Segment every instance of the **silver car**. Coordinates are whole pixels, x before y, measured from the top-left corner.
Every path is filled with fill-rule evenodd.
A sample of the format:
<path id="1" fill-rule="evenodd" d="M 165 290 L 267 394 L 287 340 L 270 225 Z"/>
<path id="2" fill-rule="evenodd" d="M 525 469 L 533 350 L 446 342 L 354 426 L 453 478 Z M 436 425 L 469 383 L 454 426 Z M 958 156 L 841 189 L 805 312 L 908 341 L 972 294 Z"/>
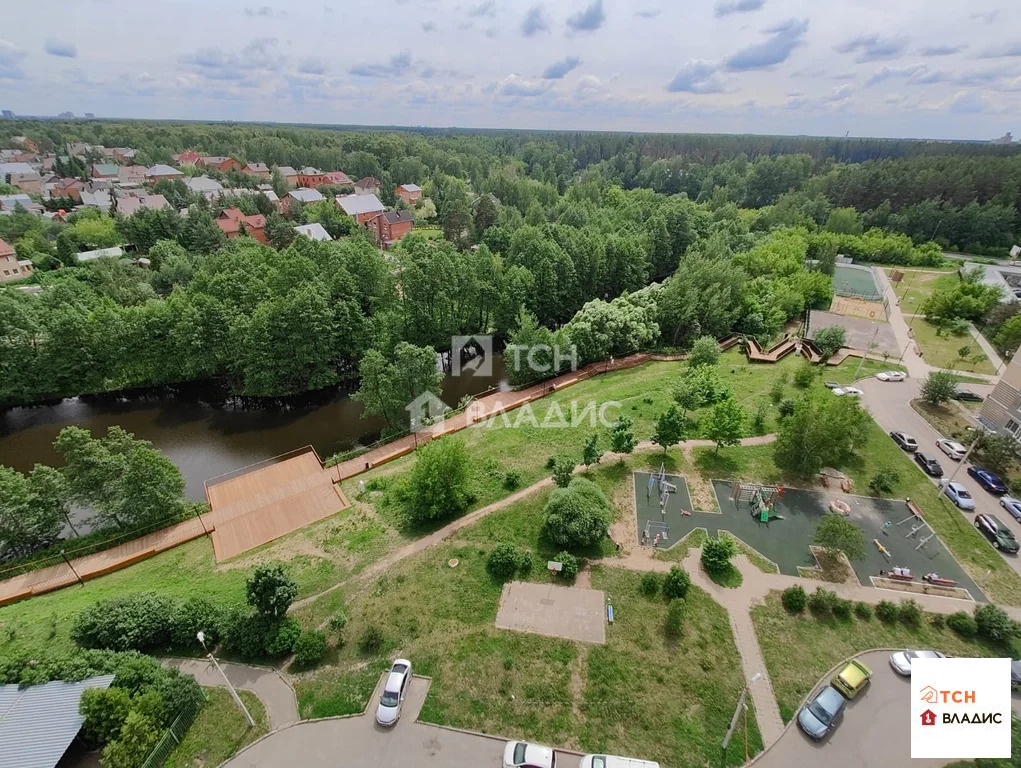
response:
<path id="1" fill-rule="evenodd" d="M 913 659 L 920 658 L 945 658 L 945 655 L 939 652 L 930 650 L 904 650 L 892 654 L 889 660 L 889 662 L 894 671 L 903 676 L 910 677 L 911 673 L 911 663 Z"/>
<path id="2" fill-rule="evenodd" d="M 948 439 L 940 439 L 935 442 L 940 450 L 952 459 L 957 461 L 961 461 L 967 453 L 967 449 L 959 443 Z"/>
<path id="3" fill-rule="evenodd" d="M 393 664 L 384 686 L 375 718 L 377 723 L 383 726 L 392 726 L 397 723 L 401 713 L 402 706 L 409 688 L 412 675 L 412 669 L 411 662 L 405 659 L 398 659 Z"/>

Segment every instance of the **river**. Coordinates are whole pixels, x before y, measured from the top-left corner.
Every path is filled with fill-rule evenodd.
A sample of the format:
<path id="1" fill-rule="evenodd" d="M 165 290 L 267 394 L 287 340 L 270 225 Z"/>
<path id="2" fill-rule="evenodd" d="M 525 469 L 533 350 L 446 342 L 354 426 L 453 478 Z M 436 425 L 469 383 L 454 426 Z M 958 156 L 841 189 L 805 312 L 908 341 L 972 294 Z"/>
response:
<path id="1" fill-rule="evenodd" d="M 322 458 L 376 441 L 383 423 L 375 418 L 361 418 L 362 405 L 351 399 L 349 392 L 339 391 L 292 399 L 269 407 L 243 408 L 210 401 L 200 395 L 125 395 L 120 397 L 70 398 L 51 405 L 16 408 L 0 415 L 0 463 L 28 473 L 36 463 L 59 465 L 61 461 L 51 444 L 64 426 L 76 425 L 103 436 L 109 426 L 118 425 L 161 450 L 180 468 L 187 482 L 187 497 L 205 501 L 204 480 L 306 445 L 312 445 Z M 477 394 L 493 387 L 507 389 L 504 359 L 494 354 L 492 375 L 445 376 L 442 386 L 442 400 L 454 407 L 465 394 Z"/>

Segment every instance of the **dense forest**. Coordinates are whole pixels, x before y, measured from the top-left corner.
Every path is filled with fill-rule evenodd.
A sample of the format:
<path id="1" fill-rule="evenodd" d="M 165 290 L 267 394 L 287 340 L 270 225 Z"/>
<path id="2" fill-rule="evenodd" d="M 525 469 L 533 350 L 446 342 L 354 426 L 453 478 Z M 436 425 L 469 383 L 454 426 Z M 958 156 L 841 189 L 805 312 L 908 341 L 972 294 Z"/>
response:
<path id="1" fill-rule="evenodd" d="M 374 175 L 387 187 L 412 181 L 421 185 L 429 202 L 416 209 L 416 221 L 439 225 L 443 238 L 410 235 L 385 254 L 329 202 L 296 208 L 283 216 L 265 208 L 267 199 L 245 188 L 212 204 L 167 181 L 158 189 L 187 212 L 143 210 L 128 219 L 82 211 L 61 224 L 22 212 L 0 218 L 0 236 L 37 264 L 38 294 L 0 289 L 0 408 L 75 394 L 220 378 L 240 395 L 282 395 L 327 387 L 357 373 L 360 360 L 372 348 L 388 357 L 401 342 L 448 350 L 451 336 L 489 332 L 518 343 L 559 336 L 589 360 L 657 345 L 683 348 L 701 334 L 720 336 L 735 330 L 769 340 L 790 320 L 831 300 L 831 268 L 838 253 L 882 264 L 939 264 L 941 246 L 1003 256 L 1017 235 L 1021 188 L 1021 156 L 1011 147 L 902 141 L 571 133 L 328 130 L 278 126 L 129 122 L 2 122 L 3 135 L 28 135 L 45 151 L 76 140 L 138 149 L 137 163 L 170 162 L 172 154 L 188 149 L 274 164 L 341 169 L 353 178 Z M 212 219 L 226 204 L 268 213 L 269 247 L 243 236 L 227 243 Z M 77 266 L 75 251 L 129 242 L 150 259 L 149 269 L 108 259 Z M 337 240 L 323 243 L 293 237 L 293 221 L 320 221 Z"/>

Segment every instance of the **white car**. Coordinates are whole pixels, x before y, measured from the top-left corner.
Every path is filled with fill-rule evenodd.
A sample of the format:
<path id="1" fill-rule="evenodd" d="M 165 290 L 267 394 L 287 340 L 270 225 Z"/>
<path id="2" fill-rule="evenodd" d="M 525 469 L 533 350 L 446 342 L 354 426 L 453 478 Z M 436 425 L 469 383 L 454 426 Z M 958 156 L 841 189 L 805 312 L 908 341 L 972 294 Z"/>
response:
<path id="1" fill-rule="evenodd" d="M 503 759 L 503 768 L 556 768 L 556 756 L 552 748 L 519 741 L 510 741 L 505 747 Z"/>
<path id="2" fill-rule="evenodd" d="M 941 439 L 936 441 L 936 444 L 939 449 L 952 459 L 957 461 L 961 461 L 967 453 L 967 449 L 959 443 L 948 439 Z"/>
<path id="3" fill-rule="evenodd" d="M 858 397 L 864 394 L 863 390 L 852 386 L 846 386 L 838 388 L 832 390 L 833 394 L 839 396 L 846 396 Z"/>
<path id="4" fill-rule="evenodd" d="M 409 689 L 412 676 L 412 667 L 411 662 L 405 659 L 397 659 L 393 664 L 384 686 L 376 714 L 376 722 L 383 726 L 392 726 L 396 724 L 400 716 L 403 703 Z"/>
<path id="5" fill-rule="evenodd" d="M 889 660 L 891 666 L 899 675 L 910 677 L 912 660 L 918 658 L 945 658 L 945 655 L 939 652 L 930 650 L 904 650 L 892 654 Z"/>
<path id="6" fill-rule="evenodd" d="M 900 382 L 906 380 L 906 373 L 899 371 L 887 371 L 876 374 L 876 378 L 881 381 L 888 382 Z"/>

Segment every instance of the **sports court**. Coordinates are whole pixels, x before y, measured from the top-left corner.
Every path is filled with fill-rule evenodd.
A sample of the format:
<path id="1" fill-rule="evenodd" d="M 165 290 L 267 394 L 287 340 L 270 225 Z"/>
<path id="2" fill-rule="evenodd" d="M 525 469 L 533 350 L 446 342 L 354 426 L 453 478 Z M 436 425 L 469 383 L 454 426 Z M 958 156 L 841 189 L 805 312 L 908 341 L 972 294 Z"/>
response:
<path id="1" fill-rule="evenodd" d="M 691 518 L 683 513 L 692 511 L 692 503 L 684 476 L 661 473 L 634 472 L 637 541 L 665 550 L 676 544 L 685 534 L 677 534 Z"/>
<path id="2" fill-rule="evenodd" d="M 206 482 L 206 493 L 211 509 L 207 516 L 216 526 L 211 535 L 216 559 L 220 562 L 266 543 L 346 508 L 349 503 L 333 480 L 334 474 L 325 470 L 314 450 L 309 447 Z"/>
<path id="3" fill-rule="evenodd" d="M 605 644 L 605 597 L 602 591 L 582 588 L 527 582 L 512 581 L 504 585 L 495 624 L 497 628 L 526 632 L 597 644 Z"/>
<path id="4" fill-rule="evenodd" d="M 833 279 L 834 290 L 838 295 L 853 296 L 869 300 L 877 300 L 881 299 L 882 294 L 873 275 L 872 268 L 859 265 L 837 263 L 834 268 Z"/>
<path id="5" fill-rule="evenodd" d="M 873 352 L 880 354 L 885 353 L 895 358 L 900 356 L 902 351 L 890 324 L 884 321 L 880 322 L 867 319 L 818 310 L 810 310 L 807 336 L 812 340 L 820 330 L 832 326 L 839 326 L 844 328 L 846 332 L 845 346 L 857 350 L 867 350 L 871 342 L 875 344 Z"/>
<path id="6" fill-rule="evenodd" d="M 888 320 L 885 305 L 880 301 L 872 301 L 854 297 L 841 296 L 835 293 L 828 311 L 834 314 L 858 317 L 883 322 Z"/>

